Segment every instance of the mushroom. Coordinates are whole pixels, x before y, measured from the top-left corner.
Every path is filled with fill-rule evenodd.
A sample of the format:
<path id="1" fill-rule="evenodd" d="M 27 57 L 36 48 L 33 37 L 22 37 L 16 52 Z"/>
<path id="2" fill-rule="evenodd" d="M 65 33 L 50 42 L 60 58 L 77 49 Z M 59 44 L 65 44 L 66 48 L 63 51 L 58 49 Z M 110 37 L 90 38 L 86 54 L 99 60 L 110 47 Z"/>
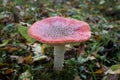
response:
<path id="1" fill-rule="evenodd" d="M 86 22 L 77 20 L 76 19 L 66 18 L 57 16 L 55 17 L 50 17 L 34 23 L 29 29 L 28 32 L 30 36 L 43 43 L 49 44 L 54 46 L 54 70 L 59 71 L 61 71 L 63 66 L 64 61 L 65 45 L 66 44 L 81 42 L 88 40 L 89 40 L 90 36 L 91 36 L 91 32 L 89 26 Z"/>

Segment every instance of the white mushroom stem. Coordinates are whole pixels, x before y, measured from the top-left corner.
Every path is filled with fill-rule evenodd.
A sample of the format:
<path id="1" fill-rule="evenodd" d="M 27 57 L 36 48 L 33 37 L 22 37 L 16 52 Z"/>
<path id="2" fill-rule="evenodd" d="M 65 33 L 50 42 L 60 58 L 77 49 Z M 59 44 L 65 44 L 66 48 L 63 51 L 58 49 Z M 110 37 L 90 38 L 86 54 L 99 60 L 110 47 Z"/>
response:
<path id="1" fill-rule="evenodd" d="M 54 46 L 54 70 L 59 71 L 61 71 L 63 66 L 64 60 L 65 46 L 66 45 L 56 45 L 58 46 Z"/>

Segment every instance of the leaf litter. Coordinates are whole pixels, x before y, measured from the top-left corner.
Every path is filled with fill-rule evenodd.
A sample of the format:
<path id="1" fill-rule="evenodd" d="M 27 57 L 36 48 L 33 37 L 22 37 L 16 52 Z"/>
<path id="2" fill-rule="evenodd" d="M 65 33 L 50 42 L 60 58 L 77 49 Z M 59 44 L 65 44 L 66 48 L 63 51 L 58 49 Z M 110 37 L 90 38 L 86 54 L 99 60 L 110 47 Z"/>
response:
<path id="1" fill-rule="evenodd" d="M 5 80 L 11 80 L 11 79 L 15 80 L 19 79 L 26 80 L 119 80 L 119 76 L 120 72 L 119 68 L 120 54 L 119 56 L 120 50 L 120 41 L 119 37 L 120 31 L 119 24 L 120 26 L 119 13 L 120 15 L 119 8 L 119 1 L 114 2 L 114 0 L 112 1 L 107 1 L 103 0 L 97 1 L 85 0 L 81 1 L 73 0 L 64 1 L 58 5 L 56 5 L 59 1 L 54 3 L 57 3 L 53 5 L 53 2 L 48 0 L 48 1 L 41 0 L 41 1 L 37 0 L 27 1 L 22 2 L 22 0 L 16 0 L 14 1 L 8 0 L 8 2 L 3 5 L 1 1 L 0 6 L 0 19 L 0 72 L 0 79 Z M 83 20 L 89 23 L 91 28 L 92 34 L 92 35 L 91 39 L 87 42 L 79 44 L 71 45 L 68 44 L 66 47 L 65 58 L 65 62 L 64 64 L 65 66 L 62 72 L 58 74 L 52 70 L 53 60 L 53 48 L 50 48 L 47 44 L 47 46 L 33 39 L 27 34 L 27 30 L 30 26 L 32 24 L 37 21 L 47 17 L 49 17 L 50 16 L 58 16 L 71 17 L 76 19 Z M 89 65 L 93 65 L 91 66 L 89 68 Z"/>

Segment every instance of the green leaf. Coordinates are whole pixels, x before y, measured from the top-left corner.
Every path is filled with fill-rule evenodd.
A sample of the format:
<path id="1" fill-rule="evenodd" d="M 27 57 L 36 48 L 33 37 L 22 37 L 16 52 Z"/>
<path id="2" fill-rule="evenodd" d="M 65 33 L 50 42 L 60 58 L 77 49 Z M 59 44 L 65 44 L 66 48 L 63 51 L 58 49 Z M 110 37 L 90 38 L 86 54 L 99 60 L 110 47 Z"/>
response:
<path id="1" fill-rule="evenodd" d="M 117 65 L 112 65 L 110 68 L 113 70 L 111 71 L 115 71 L 119 69 L 120 69 L 120 64 L 115 64 Z"/>
<path id="2" fill-rule="evenodd" d="M 0 47 L 6 46 L 8 44 L 9 40 L 4 40 L 3 40 L 1 45 L 0 43 Z"/>
<path id="3" fill-rule="evenodd" d="M 120 74 L 120 64 L 114 64 L 116 65 L 112 65 L 105 73 L 106 74 Z"/>
<path id="4" fill-rule="evenodd" d="M 5 19 L 3 18 L 8 17 L 6 15 L 2 14 L 0 14 L 0 19 Z"/>
<path id="5" fill-rule="evenodd" d="M 83 64 L 83 63 L 88 61 L 88 58 L 84 58 L 80 56 L 81 57 L 78 57 L 77 61 L 79 62 L 77 63 Z"/>
<path id="6" fill-rule="evenodd" d="M 36 41 L 35 39 L 31 38 L 28 34 L 28 28 L 23 26 L 18 26 L 18 30 L 19 32 L 28 42 L 33 43 Z"/>
<path id="7" fill-rule="evenodd" d="M 24 1 L 22 0 L 15 0 L 15 3 L 18 4 L 23 4 Z"/>

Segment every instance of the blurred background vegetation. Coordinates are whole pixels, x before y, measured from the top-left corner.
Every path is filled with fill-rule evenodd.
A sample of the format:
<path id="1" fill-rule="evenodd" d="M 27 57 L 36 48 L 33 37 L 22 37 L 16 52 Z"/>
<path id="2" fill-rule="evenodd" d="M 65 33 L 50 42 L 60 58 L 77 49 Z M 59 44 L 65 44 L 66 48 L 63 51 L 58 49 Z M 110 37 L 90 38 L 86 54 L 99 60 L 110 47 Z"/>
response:
<path id="1" fill-rule="evenodd" d="M 0 80 L 55 80 L 120 80 L 119 76 L 120 72 L 120 0 L 0 0 Z M 74 18 L 79 20 L 83 20 L 89 23 L 92 32 L 92 36 L 90 40 L 84 43 L 75 45 L 70 48 L 70 49 L 66 51 L 65 55 L 66 57 L 64 70 L 60 73 L 55 72 L 52 70 L 53 60 L 53 55 L 52 54 L 53 48 L 52 48 L 48 46 L 43 49 L 43 53 L 45 53 L 41 55 L 46 55 L 48 59 L 41 60 L 41 58 L 36 61 L 33 60 L 34 56 L 35 56 L 34 51 L 32 51 L 34 43 L 41 44 L 38 46 L 34 46 L 41 48 L 45 45 L 30 38 L 27 33 L 27 29 L 31 26 L 30 25 L 37 21 L 52 16 L 56 16 L 69 17 Z M 84 53 L 84 55 L 81 54 Z"/>

